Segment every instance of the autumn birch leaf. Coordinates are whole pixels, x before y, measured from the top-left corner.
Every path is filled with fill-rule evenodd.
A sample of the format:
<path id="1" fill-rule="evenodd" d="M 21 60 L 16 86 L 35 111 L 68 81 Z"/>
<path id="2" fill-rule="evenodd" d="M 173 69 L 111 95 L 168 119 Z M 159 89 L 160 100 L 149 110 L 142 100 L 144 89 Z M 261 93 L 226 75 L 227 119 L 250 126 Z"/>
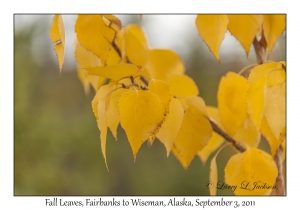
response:
<path id="1" fill-rule="evenodd" d="M 160 127 L 164 119 L 165 110 L 163 105 L 158 96 L 150 92 L 145 91 L 141 90 L 130 90 L 130 91 L 123 93 L 119 101 L 119 105 L 120 121 L 121 125 L 125 131 L 133 152 L 134 160 L 136 159 L 136 155 L 140 147 L 146 139 L 147 140 L 152 133 L 156 131 L 158 127 Z"/>
<path id="2" fill-rule="evenodd" d="M 265 116 L 268 122 L 268 124 L 270 128 L 276 139 L 278 139 L 280 135 L 280 132 L 284 129 L 286 125 L 286 121 L 285 116 L 286 108 L 285 101 L 286 97 L 285 82 L 283 83 L 277 83 L 270 87 L 268 87 L 266 101 L 267 101 L 265 111 Z"/>
<path id="3" fill-rule="evenodd" d="M 167 153 L 167 156 L 169 156 L 170 151 L 177 136 L 181 127 L 182 122 L 184 114 L 184 110 L 182 105 L 180 101 L 179 100 L 175 98 L 171 98 L 170 106 L 168 110 L 169 110 L 167 115 L 160 129 L 157 134 L 157 138 L 165 145 Z"/>
<path id="4" fill-rule="evenodd" d="M 75 41 L 75 56 L 77 63 L 80 69 L 81 68 L 93 66 L 101 66 L 101 60 L 95 55 L 91 52 L 89 51 L 79 43 L 77 39 Z"/>
<path id="5" fill-rule="evenodd" d="M 108 54 L 111 47 L 111 44 L 115 36 L 115 31 L 107 26 L 106 25 L 103 20 L 101 15 L 78 15 L 77 22 L 76 20 L 75 27 L 75 31 L 77 34 L 78 40 L 85 48 L 93 53 L 100 58 L 103 63 L 105 63 L 107 59 Z"/>
<path id="6" fill-rule="evenodd" d="M 91 84 L 95 90 L 96 92 L 105 80 L 105 78 L 92 75 L 87 75 L 87 71 L 83 68 L 85 67 L 94 66 L 101 66 L 101 60 L 95 55 L 82 46 L 76 39 L 75 44 L 75 57 L 77 62 L 78 68 L 78 70 L 77 68 L 79 78 L 83 85 L 86 93 L 89 93 L 89 84 Z"/>
<path id="7" fill-rule="evenodd" d="M 108 94 L 111 90 L 111 86 L 109 85 L 104 85 L 98 90 L 92 102 L 92 107 L 94 114 L 96 118 L 97 124 L 100 131 L 100 135 L 101 145 L 102 152 L 104 157 L 107 169 L 108 169 L 107 165 L 106 156 L 106 146 L 107 126 L 106 107 L 106 101 Z"/>
<path id="8" fill-rule="evenodd" d="M 219 86 L 217 98 L 218 98 L 218 105 L 221 121 L 225 129 L 230 136 L 234 136 L 235 133 L 238 127 L 242 125 L 247 117 L 247 104 L 246 99 L 249 86 L 245 78 L 237 74 L 232 72 L 228 72 L 225 77 L 222 77 Z"/>
<path id="9" fill-rule="evenodd" d="M 108 54 L 107 60 L 106 61 L 106 65 L 108 66 L 118 64 L 121 62 L 121 59 L 119 55 L 114 48 L 111 48 Z"/>
<path id="10" fill-rule="evenodd" d="M 169 84 L 170 90 L 172 96 L 197 96 L 199 93 L 198 87 L 197 86 L 193 79 L 186 75 L 170 75 L 167 80 L 168 84 Z"/>
<path id="11" fill-rule="evenodd" d="M 234 192 L 237 195 L 266 195 L 270 194 L 275 183 L 276 178 L 278 173 L 277 167 L 272 157 L 267 153 L 261 150 L 254 148 L 248 148 L 245 152 L 237 154 L 231 157 L 226 166 L 224 171 L 225 173 L 225 182 L 229 185 L 238 186 Z"/>
<path id="12" fill-rule="evenodd" d="M 227 26 L 229 21 L 227 15 L 197 15 L 196 20 L 196 24 L 198 31 L 199 34 L 205 42 L 211 51 L 218 61 L 219 63 L 220 61 L 218 50 L 219 48 L 227 30 Z"/>
<path id="13" fill-rule="evenodd" d="M 117 32 L 120 30 L 121 30 L 122 26 L 121 21 L 116 16 L 109 14 L 104 14 L 103 17 L 105 18 L 103 19 L 108 21 L 108 24 L 105 24 L 109 27 L 113 29 Z M 105 21 L 103 21 L 105 22 L 107 21 Z"/>
<path id="14" fill-rule="evenodd" d="M 267 96 L 270 97 L 270 93 L 269 92 L 272 88 L 268 88 L 276 84 L 282 84 L 286 79 L 286 74 L 282 67 L 282 63 L 272 62 L 273 63 L 268 63 L 261 65 L 259 65 L 252 69 L 249 76 L 248 81 L 250 85 L 249 91 L 247 97 L 248 108 L 248 112 L 254 123 L 259 130 L 262 118 L 265 113 L 267 103 L 272 106 L 274 105 L 268 101 Z M 281 129 L 277 133 L 279 136 Z M 268 111 L 267 111 L 270 115 L 272 114 Z"/>
<path id="15" fill-rule="evenodd" d="M 228 144 L 226 144 L 222 146 L 216 153 L 211 161 L 210 167 L 209 180 L 212 183 L 216 183 L 217 185 L 218 181 L 218 172 L 217 167 L 216 158 L 221 150 Z M 217 190 L 217 186 L 214 186 L 209 188 L 210 194 L 212 196 L 216 196 Z"/>
<path id="16" fill-rule="evenodd" d="M 53 19 L 52 24 L 50 30 L 50 38 L 53 44 L 54 44 L 54 48 L 56 52 L 58 60 L 60 71 L 61 73 L 63 63 L 64 61 L 65 41 L 65 31 L 64 24 L 63 20 L 62 15 L 55 15 Z"/>
<path id="17" fill-rule="evenodd" d="M 272 86 L 277 83 L 281 84 L 282 83 L 286 81 L 286 72 L 282 69 L 275 69 L 273 70 L 269 72 L 268 71 L 267 78 L 267 84 L 269 87 Z"/>
<path id="18" fill-rule="evenodd" d="M 276 139 L 269 126 L 267 121 L 265 117 L 263 117 L 260 130 L 262 134 L 268 142 L 270 147 L 272 156 L 274 157 L 277 150 L 280 145 L 280 143 L 279 139 Z"/>
<path id="19" fill-rule="evenodd" d="M 106 145 L 107 127 L 106 111 L 105 104 L 105 98 L 101 98 L 98 102 L 98 104 L 97 109 L 99 118 L 97 120 L 98 127 L 100 131 L 101 148 L 105 161 L 105 163 L 108 171 L 108 169 L 106 157 Z"/>
<path id="20" fill-rule="evenodd" d="M 147 39 L 143 29 L 141 26 L 134 24 L 130 25 L 125 28 L 132 33 L 139 41 L 140 42 L 145 46 L 148 47 Z"/>
<path id="21" fill-rule="evenodd" d="M 262 76 L 261 78 L 251 84 L 247 95 L 248 112 L 255 126 L 259 129 L 260 127 L 265 108 L 266 103 L 267 83 L 267 78 L 266 76 Z"/>
<path id="22" fill-rule="evenodd" d="M 221 145 L 224 141 L 223 137 L 218 134 L 214 132 L 213 132 L 211 137 L 206 146 L 199 152 L 198 151 L 198 155 L 201 160 L 203 164 L 205 164 L 210 155 Z M 218 109 L 215 107 L 208 106 L 206 107 L 208 115 L 212 121 L 213 120 L 220 128 L 224 129 L 221 123 Z"/>
<path id="23" fill-rule="evenodd" d="M 271 63 L 267 63 L 260 65 L 258 65 L 252 69 L 249 75 L 248 80 L 249 84 L 250 84 L 256 81 L 261 77 L 264 76 L 268 76 L 268 73 L 272 72 L 276 72 L 278 70 L 282 69 L 282 63 L 278 62 L 269 62 Z M 271 78 L 275 75 L 270 75 L 270 79 Z M 282 75 L 281 74 L 280 72 L 278 76 Z M 274 79 L 275 78 L 271 79 L 274 80 Z M 280 80 L 282 80 L 281 78 Z"/>
<path id="24" fill-rule="evenodd" d="M 123 89 L 118 89 L 110 93 L 110 99 L 108 103 L 106 108 L 107 124 L 113 135 L 116 140 L 117 140 L 117 128 L 119 124 L 120 120 L 118 105 L 121 94 L 129 90 L 121 88 Z"/>
<path id="25" fill-rule="evenodd" d="M 262 21 L 263 23 L 262 15 L 228 15 L 229 20 L 228 29 L 231 33 L 242 45 L 248 57 L 249 53 L 251 44 L 260 28 L 262 27 Z"/>
<path id="26" fill-rule="evenodd" d="M 213 157 L 213 159 L 211 160 L 209 176 L 209 181 L 212 183 L 218 183 L 218 172 L 217 168 L 216 157 L 218 153 Z M 215 186 L 209 188 L 210 194 L 212 196 L 216 196 L 217 191 L 217 187 Z"/>
<path id="27" fill-rule="evenodd" d="M 161 80 L 153 79 L 151 79 L 148 86 L 149 92 L 153 93 L 159 97 L 165 108 L 165 113 L 167 114 L 169 111 L 170 102 L 171 98 L 169 85 L 165 82 Z M 156 131 L 154 131 L 152 135 L 149 138 L 150 145 L 152 145 L 155 139 L 157 132 L 159 132 L 160 127 L 158 127 Z"/>
<path id="28" fill-rule="evenodd" d="M 286 25 L 286 15 L 281 15 L 275 14 L 277 15 L 263 15 L 263 31 L 265 38 L 267 42 L 268 48 L 268 58 L 279 36 L 284 32 Z"/>
<path id="29" fill-rule="evenodd" d="M 78 77 L 82 84 L 84 89 L 85 94 L 88 94 L 90 91 L 90 83 L 88 79 L 87 78 L 87 73 L 85 69 L 78 69 L 77 73 Z"/>
<path id="30" fill-rule="evenodd" d="M 237 128 L 235 135 L 234 134 L 233 138 L 236 139 L 241 142 L 247 143 L 248 146 L 252 147 L 256 147 L 258 146 L 260 141 L 261 135 L 259 131 L 259 128 L 256 127 L 253 122 L 250 118 L 247 118 L 244 122 L 239 128 Z"/>
<path id="31" fill-rule="evenodd" d="M 184 106 L 185 111 L 180 130 L 176 139 L 175 140 L 174 145 L 177 149 L 181 157 L 181 162 L 184 168 L 188 167 L 190 163 L 198 152 L 205 147 L 211 137 L 212 133 L 212 128 L 207 118 L 205 103 L 201 97 L 193 96 L 182 98 L 180 100 Z"/>
<path id="32" fill-rule="evenodd" d="M 167 113 L 169 111 L 169 107 L 171 98 L 169 85 L 165 82 L 160 80 L 159 80 L 154 79 L 150 80 L 148 87 L 149 91 L 153 93 L 159 97 L 163 104 Z"/>
<path id="33" fill-rule="evenodd" d="M 126 55 L 127 55 L 131 63 L 132 63 L 138 66 L 143 66 L 145 63 L 147 59 L 148 55 L 148 49 L 146 45 L 128 29 L 126 29 L 124 34 L 125 48 Z"/>
<path id="34" fill-rule="evenodd" d="M 148 75 L 153 78 L 158 79 L 165 81 L 167 81 L 168 76 L 175 74 L 184 74 L 185 70 L 184 64 L 182 60 L 178 54 L 171 50 L 159 49 L 152 49 L 148 51 L 148 59 L 145 65 L 145 70 Z"/>
<path id="35" fill-rule="evenodd" d="M 97 67 L 89 67 L 85 68 L 88 72 L 88 74 L 93 75 L 99 76 L 112 79 L 117 81 L 118 80 L 125 77 L 133 76 L 137 75 L 139 70 L 138 69 L 135 65 L 131 64 L 115 64 L 117 65 L 113 65 L 101 67 L 95 66 Z"/>
<path id="36" fill-rule="evenodd" d="M 177 149 L 175 144 L 174 143 L 171 149 L 172 153 L 177 159 L 184 168 L 186 171 L 188 168 L 188 166 L 184 157 L 179 153 L 178 149 Z"/>

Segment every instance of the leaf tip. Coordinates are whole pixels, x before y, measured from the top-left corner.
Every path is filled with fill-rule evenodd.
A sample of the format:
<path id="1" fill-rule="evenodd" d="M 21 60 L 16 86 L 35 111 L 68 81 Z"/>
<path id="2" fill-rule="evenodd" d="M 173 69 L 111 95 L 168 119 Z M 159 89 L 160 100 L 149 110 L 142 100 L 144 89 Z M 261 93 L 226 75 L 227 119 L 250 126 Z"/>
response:
<path id="1" fill-rule="evenodd" d="M 171 151 L 167 149 L 167 157 L 169 157 L 170 152 Z"/>
<path id="2" fill-rule="evenodd" d="M 105 158 L 105 162 L 108 173 L 109 171 L 109 170 L 106 159 Z"/>
<path id="3" fill-rule="evenodd" d="M 215 56 L 218 62 L 219 65 L 220 63 L 220 58 L 218 54 L 216 55 Z"/>

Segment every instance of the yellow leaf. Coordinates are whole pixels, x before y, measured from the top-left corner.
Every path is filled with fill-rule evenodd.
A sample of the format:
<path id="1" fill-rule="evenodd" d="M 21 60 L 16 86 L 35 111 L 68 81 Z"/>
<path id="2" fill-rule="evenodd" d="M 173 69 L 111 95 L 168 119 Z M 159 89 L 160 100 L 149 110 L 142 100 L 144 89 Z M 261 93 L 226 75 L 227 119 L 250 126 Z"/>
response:
<path id="1" fill-rule="evenodd" d="M 149 91 L 153 93 L 159 97 L 163 104 L 165 108 L 166 112 L 168 112 L 171 98 L 170 93 L 169 85 L 165 82 L 160 80 L 153 79 L 151 80 L 150 81 L 148 87 Z"/>
<path id="2" fill-rule="evenodd" d="M 213 185 L 218 183 L 218 172 L 217 167 L 216 158 L 221 150 L 226 146 L 226 144 L 220 148 L 216 153 L 211 161 L 210 167 L 209 180 L 211 184 L 212 182 L 213 186 L 211 187 L 209 187 L 210 195 L 212 196 L 216 196 L 217 188 L 218 187 Z"/>
<path id="3" fill-rule="evenodd" d="M 213 132 L 211 137 L 207 145 L 199 152 L 198 151 L 198 155 L 201 160 L 203 164 L 205 164 L 210 155 L 221 145 L 224 141 L 223 137 L 218 134 L 214 132 Z M 208 115 L 219 127 L 223 129 L 223 127 L 221 123 L 218 109 L 215 107 L 208 106 L 206 107 Z"/>
<path id="4" fill-rule="evenodd" d="M 189 96 L 191 97 L 181 98 L 180 100 L 184 106 L 185 111 L 180 130 L 176 139 L 175 140 L 174 145 L 177 149 L 180 157 L 179 159 L 184 168 L 188 167 L 190 163 L 198 152 L 205 147 L 211 137 L 212 133 L 212 128 L 209 121 L 208 122 L 205 104 L 201 97 L 193 96 Z"/>
<path id="5" fill-rule="evenodd" d="M 286 84 L 285 82 L 283 83 L 277 83 L 267 89 L 267 96 L 265 112 L 265 116 L 268 122 L 268 124 L 270 128 L 276 139 L 278 139 L 280 135 L 280 132 L 285 128 L 286 124 L 286 119 L 285 114 L 286 110 L 285 105 L 286 96 L 286 92 L 285 88 Z"/>
<path id="6" fill-rule="evenodd" d="M 281 73 L 277 74 L 279 73 L 276 71 L 282 70 L 282 63 L 278 62 L 269 62 L 271 63 L 267 63 L 260 65 L 259 65 L 253 68 L 250 73 L 248 79 L 248 81 L 250 84 L 256 81 L 262 77 L 262 76 L 266 76 L 270 77 L 270 80 L 273 81 L 274 81 L 274 75 L 269 74 L 273 72 L 277 72 L 275 75 L 279 76 L 283 74 Z M 278 79 L 281 80 L 283 79 Z M 269 81 L 269 78 L 268 79 Z"/>
<path id="7" fill-rule="evenodd" d="M 286 72 L 282 69 L 276 69 L 274 70 L 269 72 L 267 77 L 268 81 L 267 84 L 268 86 L 272 86 L 277 83 L 282 83 L 286 81 Z"/>
<path id="8" fill-rule="evenodd" d="M 101 147 L 107 169 L 108 169 L 106 158 L 106 146 L 107 126 L 106 107 L 106 101 L 108 94 L 111 90 L 111 86 L 109 85 L 105 85 L 101 87 L 96 94 L 92 102 L 92 107 L 94 114 L 96 118 L 97 124 L 100 131 L 100 133 Z"/>
<path id="9" fill-rule="evenodd" d="M 180 101 L 179 100 L 175 98 L 171 98 L 170 106 L 168 110 L 169 110 L 169 112 L 166 117 L 160 129 L 157 134 L 157 138 L 165 145 L 167 153 L 167 157 L 168 156 L 171 150 L 173 144 L 179 132 L 182 122 L 184 114 L 184 110 L 182 105 Z"/>
<path id="10" fill-rule="evenodd" d="M 237 39 L 242 45 L 247 55 L 248 56 L 250 49 L 251 44 L 253 41 L 257 33 L 260 29 L 262 25 L 263 20 L 261 15 L 228 15 L 229 20 L 228 29 L 231 33 L 231 34 L 237 38 Z"/>
<path id="11" fill-rule="evenodd" d="M 267 84 L 266 81 L 267 80 L 266 76 L 262 76 L 261 78 L 251 84 L 247 95 L 248 111 L 249 114 L 255 126 L 259 129 L 264 112 L 266 103 Z"/>
<path id="12" fill-rule="evenodd" d="M 176 147 L 176 146 L 174 143 L 171 149 L 172 153 L 178 160 L 184 168 L 186 171 L 188 166 L 185 159 L 180 153 Z"/>
<path id="13" fill-rule="evenodd" d="M 145 46 L 148 47 L 147 39 L 144 32 L 142 27 L 138 25 L 133 24 L 131 25 L 130 25 L 126 27 L 128 31 L 130 31 L 139 41 L 140 42 Z"/>
<path id="14" fill-rule="evenodd" d="M 249 87 L 247 80 L 243 77 L 237 74 L 232 72 L 228 72 L 224 78 L 223 76 L 219 85 L 218 96 L 217 94 L 218 100 L 218 105 L 221 121 L 225 129 L 230 136 L 234 136 L 237 129 L 239 127 L 243 124 L 247 117 L 247 107 L 246 98 Z"/>
<path id="15" fill-rule="evenodd" d="M 275 154 L 280 144 L 280 143 L 279 139 L 276 139 L 271 130 L 265 117 L 263 117 L 260 130 L 263 136 L 265 137 L 269 144 L 271 151 L 272 156 L 274 157 Z"/>
<path id="16" fill-rule="evenodd" d="M 87 78 L 87 73 L 85 69 L 78 69 L 77 71 L 78 77 L 82 84 L 84 89 L 85 94 L 88 94 L 90 91 L 90 82 Z"/>
<path id="17" fill-rule="evenodd" d="M 209 181 L 212 183 L 218 183 L 218 172 L 217 168 L 216 157 L 218 153 L 213 157 L 213 159 L 211 160 L 209 176 Z M 211 197 L 212 196 L 216 196 L 217 191 L 217 187 L 213 186 L 215 187 L 210 187 L 209 189 Z"/>
<path id="18" fill-rule="evenodd" d="M 107 67 L 108 66 L 111 65 L 119 64 L 121 62 L 121 58 L 118 53 L 114 48 L 111 48 L 108 55 L 106 62 Z"/>
<path id="19" fill-rule="evenodd" d="M 134 76 L 137 75 L 139 70 L 138 69 L 135 65 L 131 64 L 116 64 L 118 65 L 114 65 L 101 67 L 95 66 L 97 67 L 91 67 L 85 68 L 88 72 L 89 75 L 94 75 L 106 78 L 109 78 L 116 81 L 124 77 Z"/>
<path id="20" fill-rule="evenodd" d="M 266 195 L 270 194 L 275 183 L 278 171 L 275 163 L 272 157 L 267 153 L 261 150 L 254 148 L 248 148 L 244 153 L 240 153 L 235 155 L 231 157 L 226 166 L 224 171 L 225 173 L 225 181 L 228 185 L 237 186 L 234 192 L 237 195 Z"/>
<path id="21" fill-rule="evenodd" d="M 119 124 L 120 120 L 118 105 L 121 94 L 129 90 L 125 89 L 118 89 L 110 93 L 110 99 L 107 105 L 106 115 L 107 117 L 107 124 L 111 131 L 116 140 L 117 138 L 117 128 Z"/>
<path id="22" fill-rule="evenodd" d="M 263 25 L 264 35 L 268 45 L 268 58 L 279 36 L 284 32 L 286 25 L 286 15 L 281 15 L 275 14 L 277 15 L 263 15 Z"/>
<path id="23" fill-rule="evenodd" d="M 106 24 L 109 28 L 110 27 L 116 31 L 117 31 L 121 30 L 122 26 L 121 22 L 116 16 L 108 14 L 104 15 L 103 14 L 104 19 L 108 20 L 109 22 L 110 23 Z"/>
<path id="24" fill-rule="evenodd" d="M 250 118 L 247 118 L 244 122 L 237 130 L 233 138 L 241 142 L 247 143 L 248 146 L 253 147 L 257 147 L 259 144 L 261 135 L 258 129 Z"/>
<path id="25" fill-rule="evenodd" d="M 172 96 L 197 96 L 199 93 L 198 87 L 197 86 L 193 79 L 186 75 L 170 75 L 167 80 L 170 88 L 170 91 Z"/>
<path id="26" fill-rule="evenodd" d="M 256 66 L 258 67 L 253 68 L 249 76 L 248 80 L 251 86 L 256 87 L 260 83 L 262 87 L 264 78 L 265 76 L 267 79 L 267 86 L 265 92 L 263 93 L 265 98 L 265 107 L 260 107 L 261 109 L 256 109 L 256 115 L 261 118 L 262 111 L 264 111 L 268 124 L 276 139 L 278 139 L 281 131 L 285 126 L 285 89 L 286 73 L 283 69 L 283 62 L 274 62 Z M 262 104 L 258 103 L 258 99 L 259 95 L 253 95 L 256 93 L 252 92 L 253 97 L 252 102 L 248 100 L 248 102 L 252 103 L 252 108 L 262 106 Z M 254 122 L 259 128 L 259 121 L 254 117 Z M 249 114 L 253 117 L 253 112 Z M 251 87 L 249 93 L 251 95 Z M 262 93 L 262 89 L 260 92 Z"/>
<path id="27" fill-rule="evenodd" d="M 83 68 L 93 66 L 101 66 L 101 60 L 95 55 L 89 51 L 85 48 L 76 40 L 75 51 L 75 56 L 77 63 L 79 67 L 79 68 Z"/>
<path id="28" fill-rule="evenodd" d="M 107 59 L 109 52 L 110 48 L 112 47 L 111 44 L 114 39 L 115 35 L 115 31 L 107 26 L 104 22 L 102 16 L 103 15 L 78 15 L 77 22 L 76 20 L 75 27 L 75 31 L 77 34 L 78 40 L 85 48 L 93 53 L 100 58 L 103 63 L 105 63 Z"/>
<path id="29" fill-rule="evenodd" d="M 125 131 L 129 142 L 133 151 L 134 159 L 136 159 L 136 155 L 140 147 L 146 139 L 156 131 L 158 127 L 160 127 L 164 119 L 165 110 L 163 105 L 158 96 L 150 92 L 141 90 L 130 90 L 130 91 L 123 93 L 119 101 L 119 105 L 120 121 L 121 125 Z"/>
<path id="30" fill-rule="evenodd" d="M 89 93 L 89 88 L 91 83 L 96 92 L 103 83 L 104 83 L 105 79 L 106 78 L 91 75 L 87 75 L 87 71 L 86 71 L 85 67 L 96 66 L 101 66 L 101 60 L 96 56 L 94 54 L 87 50 L 76 40 L 75 51 L 75 57 L 77 62 L 78 68 L 78 76 L 84 87 L 85 93 Z"/>
<path id="31" fill-rule="evenodd" d="M 63 20 L 62 15 L 55 15 L 53 19 L 52 24 L 50 30 L 50 38 L 53 44 L 54 44 L 54 48 L 56 52 L 58 60 L 60 71 L 61 73 L 63 63 L 64 61 L 65 40 L 65 31 L 64 24 Z"/>
<path id="32" fill-rule="evenodd" d="M 145 70 L 148 75 L 152 78 L 159 79 L 165 81 L 166 81 L 169 76 L 175 74 L 182 74 L 185 72 L 185 68 L 183 62 L 178 54 L 171 50 L 159 49 L 153 49 L 148 51 L 148 59 L 145 65 Z"/>
<path id="33" fill-rule="evenodd" d="M 206 43 L 211 51 L 218 61 L 219 63 L 220 61 L 218 50 L 219 48 L 227 30 L 227 26 L 229 21 L 227 15 L 197 15 L 196 22 L 197 29 L 199 34 Z"/>
<path id="34" fill-rule="evenodd" d="M 125 48 L 126 54 L 128 57 L 131 63 L 132 63 L 138 66 L 143 66 L 145 63 L 148 57 L 148 49 L 146 45 L 142 42 L 140 38 L 135 35 L 135 34 L 130 31 L 134 30 L 127 29 L 124 34 L 125 44 Z M 133 27 L 138 28 L 138 26 L 130 26 L 128 27 Z M 141 27 L 139 30 L 140 30 L 142 34 L 142 30 Z M 139 34 L 137 33 L 137 35 L 141 35 Z M 136 30 L 138 29 L 133 29 Z"/>

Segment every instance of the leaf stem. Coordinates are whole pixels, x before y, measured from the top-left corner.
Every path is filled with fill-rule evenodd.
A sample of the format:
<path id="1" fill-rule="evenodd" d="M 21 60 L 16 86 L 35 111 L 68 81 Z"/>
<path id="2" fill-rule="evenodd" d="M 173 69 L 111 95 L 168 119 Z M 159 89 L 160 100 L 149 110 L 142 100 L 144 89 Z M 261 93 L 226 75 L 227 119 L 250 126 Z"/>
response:
<path id="1" fill-rule="evenodd" d="M 275 162 L 278 169 L 278 175 L 276 179 L 276 194 L 279 195 L 285 195 L 285 190 L 284 186 L 285 186 L 283 174 L 282 157 L 282 146 L 280 145 L 276 152 L 274 159 Z"/>
<path id="2" fill-rule="evenodd" d="M 261 64 L 266 63 L 267 59 L 266 48 L 262 42 L 262 40 L 258 41 L 256 37 L 255 37 L 252 43 L 253 43 L 253 44 L 255 51 L 258 65 L 259 64 Z"/>

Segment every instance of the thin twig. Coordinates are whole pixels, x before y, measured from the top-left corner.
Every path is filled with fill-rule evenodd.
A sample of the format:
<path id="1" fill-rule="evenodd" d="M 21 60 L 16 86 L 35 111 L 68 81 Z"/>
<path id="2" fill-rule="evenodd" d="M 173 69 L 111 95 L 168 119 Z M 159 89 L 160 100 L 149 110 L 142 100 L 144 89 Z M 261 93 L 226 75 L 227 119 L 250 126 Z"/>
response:
<path id="1" fill-rule="evenodd" d="M 237 150 L 241 152 L 241 153 L 246 151 L 246 148 L 245 148 L 239 143 L 234 139 L 231 137 L 225 132 L 214 122 L 210 119 L 208 118 L 209 121 L 213 129 L 213 131 L 217 133 L 221 136 L 227 141 L 233 145 Z"/>
<path id="2" fill-rule="evenodd" d="M 257 61 L 258 64 L 261 64 L 266 63 L 267 59 L 266 48 L 262 42 L 257 40 L 256 36 L 253 41 L 253 45 L 255 50 Z"/>
<path id="3" fill-rule="evenodd" d="M 276 181 L 276 194 L 279 195 L 285 195 L 285 186 L 283 174 L 282 157 L 282 146 L 280 145 L 276 152 L 274 159 L 275 162 L 278 169 L 278 175 Z"/>

